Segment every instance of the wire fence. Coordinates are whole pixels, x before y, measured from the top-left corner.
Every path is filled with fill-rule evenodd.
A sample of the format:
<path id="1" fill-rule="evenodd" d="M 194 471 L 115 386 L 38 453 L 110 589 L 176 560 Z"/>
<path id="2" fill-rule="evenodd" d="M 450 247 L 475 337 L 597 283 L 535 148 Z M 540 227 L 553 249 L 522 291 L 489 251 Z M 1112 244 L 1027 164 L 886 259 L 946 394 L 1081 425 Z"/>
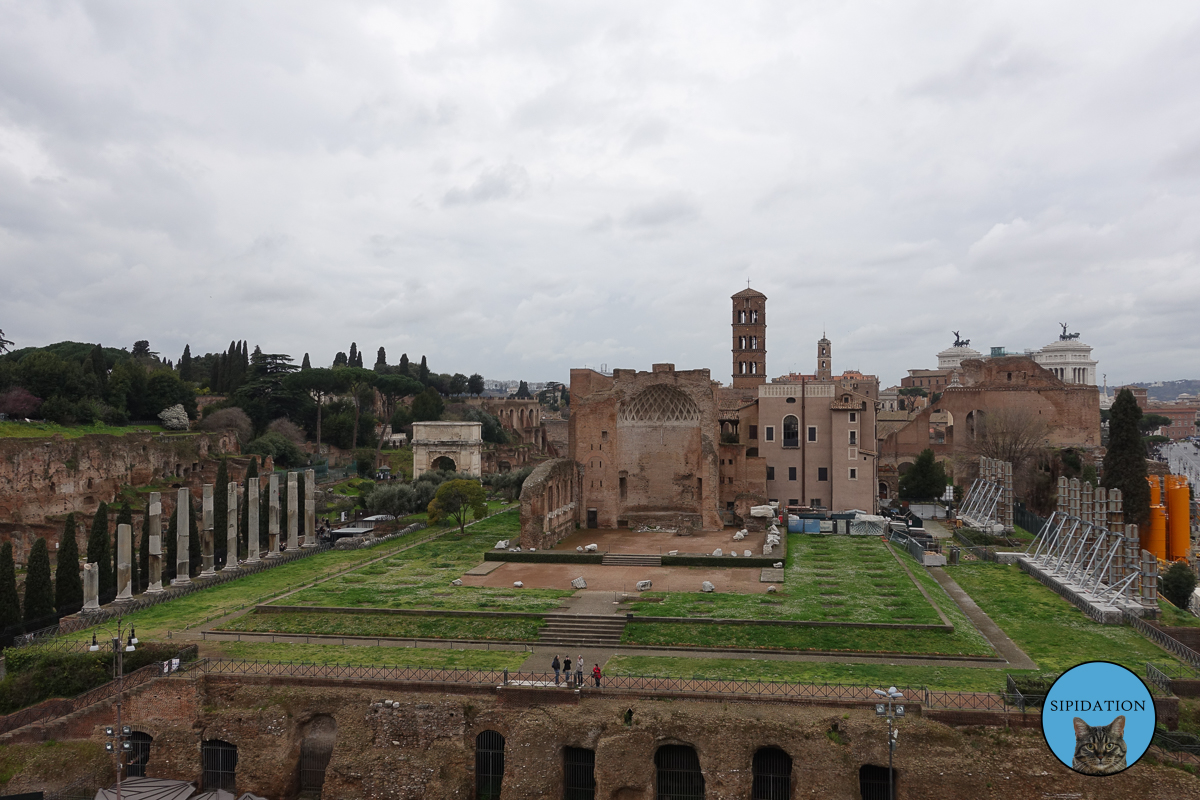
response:
<path id="1" fill-rule="evenodd" d="M 1177 657 L 1192 670 L 1193 674 L 1189 677 L 1200 677 L 1200 654 L 1185 645 L 1181 642 L 1129 612 L 1123 612 L 1125 621 L 1141 634 Z"/>
<path id="2" fill-rule="evenodd" d="M 128 673 L 121 679 L 114 680 L 69 699 L 53 699 L 0 718 L 0 735 L 31 724 L 45 724 L 114 697 L 121 691 L 127 691 L 164 675 L 164 662 L 155 662 Z M 199 649 L 195 644 L 180 650 L 175 657 L 182 663 L 196 658 Z"/>

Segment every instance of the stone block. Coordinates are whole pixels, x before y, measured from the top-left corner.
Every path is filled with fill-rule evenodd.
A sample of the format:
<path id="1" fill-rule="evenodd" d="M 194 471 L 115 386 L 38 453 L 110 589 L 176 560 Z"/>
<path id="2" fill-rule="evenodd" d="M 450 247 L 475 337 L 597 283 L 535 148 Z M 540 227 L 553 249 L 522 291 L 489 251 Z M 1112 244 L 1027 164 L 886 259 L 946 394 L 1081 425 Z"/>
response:
<path id="1" fill-rule="evenodd" d="M 703 581 L 701 587 L 701 591 L 706 593 L 710 593 L 715 592 L 715 586 L 709 581 Z"/>
<path id="2" fill-rule="evenodd" d="M 523 588 L 524 585 L 522 581 L 515 581 L 512 585 L 516 588 Z"/>
<path id="3" fill-rule="evenodd" d="M 587 587 L 586 580 L 582 577 L 578 577 L 571 581 L 571 586 L 576 589 L 586 589 Z"/>
<path id="4" fill-rule="evenodd" d="M 652 586 L 652 581 L 647 580 L 637 582 L 636 587 L 637 591 L 645 591 L 649 590 Z"/>
<path id="5" fill-rule="evenodd" d="M 592 543 L 585 546 L 585 552 L 598 552 L 598 544 Z"/>
<path id="6" fill-rule="evenodd" d="M 772 593 L 777 593 L 777 587 L 773 585 L 769 585 L 766 591 L 768 593 L 774 594 Z"/>
<path id="7" fill-rule="evenodd" d="M 721 548 L 717 548 L 713 551 L 712 555 L 716 557 L 724 556 L 723 555 L 723 551 Z"/>
<path id="8" fill-rule="evenodd" d="M 456 579 L 452 581 L 450 585 L 455 586 L 462 586 L 464 582 L 460 579 Z"/>
<path id="9" fill-rule="evenodd" d="M 509 548 L 509 540 L 499 540 L 495 545 L 494 549 L 501 550 Z"/>

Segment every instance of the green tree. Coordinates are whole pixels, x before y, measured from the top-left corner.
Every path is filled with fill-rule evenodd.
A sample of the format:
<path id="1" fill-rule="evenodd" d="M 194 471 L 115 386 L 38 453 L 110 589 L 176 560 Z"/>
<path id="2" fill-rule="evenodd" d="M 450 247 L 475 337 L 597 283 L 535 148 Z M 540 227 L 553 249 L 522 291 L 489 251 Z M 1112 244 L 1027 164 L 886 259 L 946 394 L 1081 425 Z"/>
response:
<path id="1" fill-rule="evenodd" d="M 348 362 L 348 367 L 357 367 L 359 355 L 356 343 L 352 342 L 349 353 Z"/>
<path id="2" fill-rule="evenodd" d="M 343 368 L 349 366 L 348 358 L 345 352 L 339 351 L 335 355 L 332 367 L 335 368 Z"/>
<path id="3" fill-rule="evenodd" d="M 75 517 L 74 513 L 69 513 L 66 519 L 56 562 L 55 586 L 56 590 L 55 607 L 64 611 L 83 606 L 83 590 L 80 573 Z"/>
<path id="4" fill-rule="evenodd" d="M 334 370 L 335 376 L 339 386 L 349 393 L 354 406 L 354 425 L 352 439 L 355 447 L 358 443 L 358 435 L 360 418 L 363 404 L 373 401 L 373 388 L 377 378 L 374 372 L 357 367 L 347 367 Z"/>
<path id="5" fill-rule="evenodd" d="M 381 372 L 387 370 L 387 364 L 385 348 L 382 346 L 378 348 L 376 361 L 373 368 L 377 372 Z"/>
<path id="6" fill-rule="evenodd" d="M 1139 420 L 1138 426 L 1140 431 L 1144 436 L 1152 434 L 1157 429 L 1171 425 L 1171 419 L 1162 415 L 1150 413 L 1144 413 Z"/>
<path id="7" fill-rule="evenodd" d="M 468 390 L 470 394 L 478 396 L 484 392 L 485 386 L 483 377 L 477 373 L 473 373 L 468 379 Z"/>
<path id="8" fill-rule="evenodd" d="M 910 469 L 899 480 L 899 495 L 903 500 L 924 500 L 940 498 L 948 482 L 943 463 L 936 461 L 933 449 L 924 449 Z"/>
<path id="9" fill-rule="evenodd" d="M 515 395 L 515 399 L 532 399 L 532 395 L 525 380 L 521 380 L 518 389 Z"/>
<path id="10" fill-rule="evenodd" d="M 1109 427 L 1109 444 L 1103 463 L 1102 485 L 1108 489 L 1118 489 L 1122 492 L 1125 521 L 1143 526 L 1148 523 L 1150 512 L 1150 489 L 1147 481 L 1146 450 L 1139 426 L 1142 413 L 1130 389 L 1122 389 L 1117 395 L 1112 406 Z"/>
<path id="11" fill-rule="evenodd" d="M 96 563 L 98 571 L 98 590 L 100 594 L 107 597 L 108 586 L 116 586 L 111 574 L 112 566 L 112 559 L 110 551 L 110 540 L 107 505 L 101 502 L 93 519 L 86 550 L 86 563 Z"/>
<path id="12" fill-rule="evenodd" d="M 389 374 L 380 376 L 375 382 L 375 387 L 382 401 L 383 411 L 382 419 L 390 421 L 395 413 L 399 399 L 405 396 L 419 394 L 422 390 L 421 384 L 413 379 L 406 376 Z M 384 430 L 381 425 L 381 432 L 376 449 L 375 460 L 377 464 L 384 440 Z"/>
<path id="13" fill-rule="evenodd" d="M 89 356 L 93 374 L 96 376 L 99 386 L 100 394 L 103 395 L 107 387 L 109 371 L 106 357 L 102 346 L 98 343 L 92 350 Z"/>
<path id="14" fill-rule="evenodd" d="M 48 619 L 54 615 L 54 591 L 51 579 L 51 573 L 47 543 L 43 537 L 38 537 L 30 551 L 26 580 L 26 588 L 24 602 L 24 618 L 26 623 L 37 623 L 52 624 Z"/>
<path id="15" fill-rule="evenodd" d="M 474 480 L 449 480 L 439 485 L 433 500 L 427 507 L 429 521 L 435 523 L 446 517 L 452 519 L 460 527 L 460 535 L 464 532 L 469 515 L 473 514 L 475 519 L 481 519 L 486 516 L 487 510 L 485 494 L 480 483 Z"/>
<path id="16" fill-rule="evenodd" d="M 429 382 L 430 370 L 427 364 L 426 356 L 422 355 L 420 366 L 419 365 L 418 379 L 423 385 L 428 385 Z"/>
<path id="17" fill-rule="evenodd" d="M 322 414 L 325 399 L 337 391 L 339 381 L 333 370 L 325 368 L 314 369 L 310 367 L 287 376 L 284 380 L 284 384 L 293 391 L 307 393 L 316 403 L 316 452 L 319 456 L 322 439 Z"/>
<path id="18" fill-rule="evenodd" d="M 400 375 L 412 377 L 409 360 L 406 353 L 402 353 L 398 367 L 398 371 Z"/>
<path id="19" fill-rule="evenodd" d="M 16 585 L 15 568 L 13 553 L 13 548 L 11 542 L 4 542 L 0 547 L 0 631 L 21 624 L 21 607 Z"/>
<path id="20" fill-rule="evenodd" d="M 412 421 L 436 421 L 440 419 L 444 411 L 444 402 L 435 388 L 429 387 L 414 398 L 412 405 Z"/>
<path id="21" fill-rule="evenodd" d="M 185 348 L 179 362 L 179 376 L 182 381 L 189 382 L 194 380 L 192 357 L 190 350 L 190 344 L 185 344 Z"/>
<path id="22" fill-rule="evenodd" d="M 228 503 L 227 490 L 229 482 L 227 460 L 223 456 L 219 462 L 213 489 L 214 551 L 215 563 L 224 564 L 227 556 L 227 538 L 226 534 Z"/>
<path id="23" fill-rule="evenodd" d="M 301 366 L 301 370 L 306 370 L 311 369 L 311 364 L 309 354 L 306 352 L 303 357 Z"/>
<path id="24" fill-rule="evenodd" d="M 1161 576 L 1161 592 L 1171 603 L 1180 608 L 1186 610 L 1197 584 L 1196 576 L 1185 562 L 1177 561 Z"/>
<path id="25" fill-rule="evenodd" d="M 3 330 L 0 330 L 0 353 L 10 352 L 13 341 L 6 339 Z"/>

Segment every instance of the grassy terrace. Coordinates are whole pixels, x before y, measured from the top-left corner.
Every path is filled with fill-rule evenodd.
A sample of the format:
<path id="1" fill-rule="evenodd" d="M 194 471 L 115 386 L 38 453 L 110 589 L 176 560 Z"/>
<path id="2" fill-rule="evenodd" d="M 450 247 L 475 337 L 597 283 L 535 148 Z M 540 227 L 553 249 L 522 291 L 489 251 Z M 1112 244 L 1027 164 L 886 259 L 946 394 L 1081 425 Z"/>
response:
<path id="1" fill-rule="evenodd" d="M 158 424 L 140 424 L 125 426 L 111 426 L 100 423 L 90 425 L 64 426 L 55 423 L 43 422 L 23 423 L 25 422 L 0 421 L 0 438 L 41 438 L 59 435 L 69 439 L 94 434 L 102 434 L 120 436 L 132 433 L 161 433 L 165 430 Z M 177 435 L 189 435 L 188 432 L 181 432 Z"/>
<path id="2" fill-rule="evenodd" d="M 319 664 L 330 663 L 349 664 L 361 666 L 433 667 L 465 669 L 509 669 L 515 671 L 528 656 L 525 651 L 432 649 L 424 648 L 386 647 L 221 642 L 205 644 L 204 656 L 243 660 L 282 661 Z"/>

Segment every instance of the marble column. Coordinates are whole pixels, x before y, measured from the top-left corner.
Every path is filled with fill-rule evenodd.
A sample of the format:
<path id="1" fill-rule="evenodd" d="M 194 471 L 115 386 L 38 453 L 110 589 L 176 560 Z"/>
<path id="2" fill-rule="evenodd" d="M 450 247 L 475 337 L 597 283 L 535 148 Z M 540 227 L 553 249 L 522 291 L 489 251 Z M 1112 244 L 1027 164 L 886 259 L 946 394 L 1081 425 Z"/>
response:
<path id="1" fill-rule="evenodd" d="M 268 558 L 277 558 L 279 554 L 280 515 L 279 480 L 278 473 L 272 473 L 269 478 L 269 510 L 268 527 L 269 547 Z"/>
<path id="2" fill-rule="evenodd" d="M 131 541 L 131 526 L 127 524 L 119 524 L 117 528 L 117 602 L 132 601 L 131 572 L 131 554 L 132 550 Z"/>
<path id="3" fill-rule="evenodd" d="M 287 473 L 288 506 L 287 511 L 287 551 L 293 551 L 299 548 L 298 535 L 298 501 L 299 497 L 298 474 L 293 471 Z"/>
<path id="4" fill-rule="evenodd" d="M 148 543 L 148 572 L 146 593 L 156 594 L 163 592 L 162 581 L 162 547 L 161 524 L 161 503 L 160 492 L 150 492 Z"/>
<path id="5" fill-rule="evenodd" d="M 99 582 L 99 563 L 84 563 L 83 578 L 84 600 L 83 613 L 100 611 L 98 600 Z"/>
<path id="6" fill-rule="evenodd" d="M 260 535 L 259 505 L 260 501 L 259 477 L 254 477 L 247 480 L 246 499 L 248 506 L 248 523 L 247 542 L 248 546 L 247 563 L 258 563 L 260 559 L 260 550 L 261 546 Z"/>
<path id="7" fill-rule="evenodd" d="M 309 469 L 304 472 L 304 492 L 305 502 L 304 525 L 304 548 L 317 547 L 315 521 L 315 470 Z"/>
<path id="8" fill-rule="evenodd" d="M 238 542 L 238 493 L 237 484 L 233 481 L 229 481 L 227 485 L 227 493 L 226 536 L 227 542 L 226 549 L 227 553 L 225 565 L 222 571 L 233 571 L 239 569 L 238 558 L 239 549 Z"/>
<path id="9" fill-rule="evenodd" d="M 190 523 L 191 519 L 190 508 L 190 494 L 188 488 L 180 488 L 178 492 L 176 509 L 177 529 L 177 556 L 176 577 L 171 581 L 172 585 L 186 585 L 191 583 L 190 576 Z"/>
<path id="10" fill-rule="evenodd" d="M 202 558 L 202 571 L 199 577 L 210 577 L 215 575 L 215 554 L 214 509 L 213 484 L 204 484 L 202 492 L 202 525 L 201 536 Z"/>

